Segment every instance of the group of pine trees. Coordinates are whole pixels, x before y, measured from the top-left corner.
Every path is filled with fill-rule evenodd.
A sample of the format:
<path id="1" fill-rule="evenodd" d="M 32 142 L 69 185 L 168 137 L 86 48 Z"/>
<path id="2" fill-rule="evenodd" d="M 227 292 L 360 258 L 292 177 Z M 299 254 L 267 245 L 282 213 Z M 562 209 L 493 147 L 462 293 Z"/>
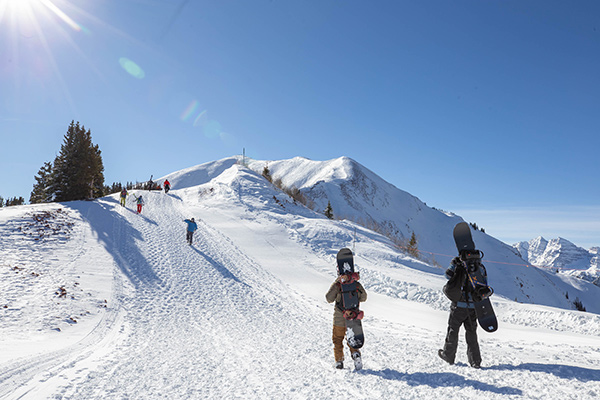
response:
<path id="1" fill-rule="evenodd" d="M 20 205 L 24 204 L 25 200 L 23 197 L 18 197 L 9 198 L 5 200 L 4 198 L 0 196 L 0 207 Z"/>
<path id="2" fill-rule="evenodd" d="M 72 121 L 66 133 L 59 153 L 53 163 L 45 162 L 38 172 L 29 201 L 33 204 L 40 203 L 57 202 L 98 198 L 105 194 L 104 178 L 104 168 L 100 150 L 98 146 L 93 144 L 90 129 L 86 131 L 84 126 Z"/>

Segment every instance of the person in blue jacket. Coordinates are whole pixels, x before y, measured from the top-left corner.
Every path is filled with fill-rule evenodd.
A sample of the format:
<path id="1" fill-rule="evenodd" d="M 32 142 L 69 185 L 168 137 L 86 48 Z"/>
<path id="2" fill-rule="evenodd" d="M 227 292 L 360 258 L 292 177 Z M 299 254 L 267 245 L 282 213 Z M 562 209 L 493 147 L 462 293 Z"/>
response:
<path id="1" fill-rule="evenodd" d="M 193 217 L 190 219 L 186 219 L 183 221 L 187 223 L 187 234 L 186 238 L 189 245 L 192 245 L 193 235 L 196 230 L 197 230 L 197 225 Z"/>

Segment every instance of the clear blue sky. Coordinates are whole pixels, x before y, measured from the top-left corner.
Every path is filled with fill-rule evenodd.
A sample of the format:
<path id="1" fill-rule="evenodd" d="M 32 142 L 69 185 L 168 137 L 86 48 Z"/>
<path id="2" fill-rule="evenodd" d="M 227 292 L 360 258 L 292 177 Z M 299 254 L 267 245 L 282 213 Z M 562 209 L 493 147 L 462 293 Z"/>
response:
<path id="1" fill-rule="evenodd" d="M 143 180 L 246 151 L 249 156 L 260 159 L 280 159 L 302 156 L 319 161 L 347 155 L 432 206 L 455 212 L 487 229 L 488 233 L 510 243 L 538 236 L 567 238 L 584 247 L 600 244 L 600 164 L 597 157 L 600 141 L 600 1 L 503 1 L 226 0 L 212 1 L 190 0 L 0 0 L 0 196 L 29 198 L 35 175 L 44 162 L 54 160 L 71 119 L 83 123 L 103 152 L 106 183 Z"/>

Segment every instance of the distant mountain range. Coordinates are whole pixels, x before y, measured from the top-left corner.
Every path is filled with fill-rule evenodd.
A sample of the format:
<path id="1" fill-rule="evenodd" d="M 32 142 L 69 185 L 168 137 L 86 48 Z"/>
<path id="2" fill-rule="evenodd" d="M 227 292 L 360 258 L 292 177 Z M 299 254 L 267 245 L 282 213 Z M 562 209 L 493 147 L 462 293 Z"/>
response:
<path id="1" fill-rule="evenodd" d="M 518 251 L 523 259 L 529 263 L 537 266 L 555 268 L 571 275 L 590 281 L 599 286 L 600 286 L 600 247 L 594 247 L 588 250 L 577 246 L 566 239 L 560 237 L 555 239 L 547 240 L 540 236 L 534 239 L 517 243 L 513 245 Z"/>

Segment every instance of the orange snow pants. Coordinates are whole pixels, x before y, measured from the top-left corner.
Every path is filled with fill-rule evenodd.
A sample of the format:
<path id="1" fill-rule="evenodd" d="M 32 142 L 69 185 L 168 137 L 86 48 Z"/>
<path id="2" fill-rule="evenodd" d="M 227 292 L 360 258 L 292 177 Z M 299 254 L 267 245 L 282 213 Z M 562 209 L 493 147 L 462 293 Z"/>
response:
<path id="1" fill-rule="evenodd" d="M 332 338 L 334 346 L 334 353 L 335 361 L 343 361 L 344 359 L 343 345 L 343 341 L 345 337 L 346 329 L 344 326 L 335 326 L 334 324 Z M 360 351 L 352 347 L 349 344 L 348 347 L 352 355 L 353 354 Z"/>

